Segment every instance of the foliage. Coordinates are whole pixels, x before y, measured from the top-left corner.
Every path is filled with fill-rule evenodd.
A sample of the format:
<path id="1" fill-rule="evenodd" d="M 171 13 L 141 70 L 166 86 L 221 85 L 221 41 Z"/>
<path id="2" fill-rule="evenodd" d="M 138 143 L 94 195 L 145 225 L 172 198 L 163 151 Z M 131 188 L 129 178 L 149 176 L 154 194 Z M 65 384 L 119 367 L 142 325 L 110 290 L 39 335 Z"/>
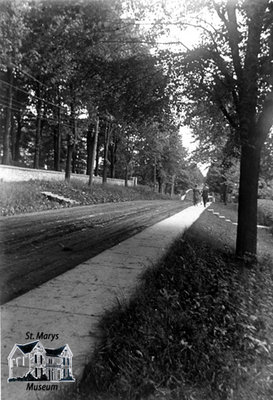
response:
<path id="1" fill-rule="evenodd" d="M 188 163 L 184 163 L 184 165 L 180 172 L 177 176 L 176 181 L 176 185 L 178 189 L 181 193 L 183 193 L 188 189 L 189 189 L 193 188 L 196 183 L 199 187 L 200 186 L 204 183 L 204 177 L 201 172 L 197 165 L 194 163 L 190 162 Z"/>
<path id="2" fill-rule="evenodd" d="M 259 210 L 258 220 L 261 225 L 264 225 L 273 227 L 273 199 L 269 200 L 270 199 L 259 199 L 258 202 L 258 212 Z"/>
<path id="3" fill-rule="evenodd" d="M 20 12 L 22 29 L 18 23 L 14 32 L 20 36 L 20 42 L 8 32 L 5 39 L 11 41 L 15 50 L 20 54 L 20 59 L 13 59 L 12 72 L 14 79 L 13 88 L 12 121 L 9 134 L 12 138 L 12 164 L 40 167 L 62 170 L 70 166 L 72 161 L 72 172 L 82 172 L 86 170 L 88 162 L 87 151 L 87 141 L 91 139 L 98 114 L 100 119 L 98 146 L 97 153 L 104 158 L 104 170 L 110 165 L 109 175 L 124 178 L 126 174 L 133 175 L 136 162 L 140 167 L 136 156 L 140 148 L 137 143 L 141 141 L 153 142 L 158 149 L 157 179 L 167 178 L 179 172 L 180 166 L 174 159 L 183 157 L 183 150 L 179 144 L 169 145 L 167 137 L 164 146 L 155 139 L 147 137 L 154 132 L 150 128 L 145 132 L 143 126 L 147 121 L 160 125 L 161 137 L 158 141 L 169 135 L 168 131 L 178 129 L 170 108 L 169 93 L 166 89 L 168 84 L 168 77 L 157 56 L 151 52 L 147 41 L 154 43 L 154 38 L 163 29 L 156 22 L 148 34 L 129 17 L 131 4 L 120 0 L 109 2 L 108 0 L 85 2 L 50 2 L 43 0 L 17 3 L 10 0 L 4 3 L 14 11 L 17 6 Z M 146 6 L 139 4 L 133 10 L 135 15 L 153 14 L 156 5 Z M 1 110 L 4 122 L 6 114 L 7 99 L 3 98 Z M 7 58 L 2 65 L 3 78 L 6 79 Z M 121 18 L 124 12 L 128 15 L 127 19 Z M 2 48 L 7 48 L 7 44 L 2 43 Z"/>
<path id="4" fill-rule="evenodd" d="M 23 22 L 23 13 L 18 1 L 15 0 L 11 1 L 6 0 L 2 0 L 0 4 L 0 45 L 1 49 L 0 62 L 1 68 L 6 65 L 10 65 L 15 62 L 20 62 L 22 55 L 20 52 L 21 41 L 26 32 L 26 29 Z"/>
<path id="5" fill-rule="evenodd" d="M 270 272 L 270 263 L 263 260 L 260 266 L 263 272 L 235 259 L 228 250 L 219 250 L 217 242 L 223 233 L 231 239 L 221 219 L 211 230 L 213 215 L 206 213 L 185 238 L 174 245 L 159 265 L 146 271 L 138 289 L 128 303 L 122 303 L 116 308 L 107 312 L 101 323 L 104 337 L 97 350 L 92 361 L 86 369 L 83 383 L 80 389 L 82 396 L 93 398 L 107 398 L 108 394 L 120 399 L 157 398 L 165 391 L 173 395 L 161 398 L 198 399 L 207 398 L 221 400 L 234 398 L 248 400 L 251 396 L 249 386 L 255 398 L 267 399 L 271 389 L 267 379 L 270 375 L 270 346 L 265 327 L 266 313 L 271 303 L 263 294 L 264 285 L 272 293 L 272 272 Z M 261 370 L 263 376 L 259 377 Z"/>
<path id="6" fill-rule="evenodd" d="M 240 156 L 239 211 L 236 252 L 239 256 L 247 252 L 256 253 L 257 239 L 256 221 L 257 217 L 257 201 L 260 157 L 263 144 L 267 139 L 273 123 L 272 65 L 272 44 L 273 4 L 271 0 L 253 0 L 217 2 L 208 0 L 195 5 L 201 16 L 196 16 L 196 24 L 202 31 L 202 41 L 196 47 L 170 57 L 174 70 L 175 79 L 180 76 L 181 80 L 180 90 L 182 104 L 184 98 L 188 99 L 185 109 L 186 114 L 193 128 L 203 144 L 208 145 L 207 156 L 216 153 L 219 162 L 219 154 L 224 153 L 221 157 L 223 161 Z M 213 18 L 208 21 L 201 17 L 203 9 Z M 220 147 L 220 152 L 215 148 Z"/>
<path id="7" fill-rule="evenodd" d="M 273 180 L 269 181 L 264 179 L 263 178 L 262 176 L 259 180 L 259 191 L 258 193 L 259 199 L 272 199 L 273 197 Z"/>
<path id="8" fill-rule="evenodd" d="M 157 182 L 165 191 L 170 191 L 173 177 L 175 177 L 174 184 L 177 193 L 181 188 L 181 181 L 186 182 L 183 179 L 183 174 L 187 167 L 185 159 L 186 155 L 186 151 L 183 147 L 179 133 L 178 125 L 166 115 L 160 119 L 153 118 L 145 121 L 141 126 L 139 130 L 139 138 L 136 144 L 135 167 L 135 174 L 140 177 L 139 182 L 146 184 L 153 182 L 154 186 Z M 188 184 L 187 181 L 184 186 Z"/>
<path id="9" fill-rule="evenodd" d="M 228 164 L 225 165 L 222 161 L 213 163 L 210 167 L 207 174 L 206 181 L 210 188 L 210 190 L 219 195 L 222 199 L 227 195 L 227 200 L 231 200 L 232 195 L 237 198 L 238 194 L 239 178 L 239 164 L 237 159 L 234 158 L 229 160 Z"/>
<path id="10" fill-rule="evenodd" d="M 273 131 L 271 131 L 266 141 L 262 151 L 261 162 L 261 168 L 260 175 L 261 177 L 268 186 L 273 179 Z"/>

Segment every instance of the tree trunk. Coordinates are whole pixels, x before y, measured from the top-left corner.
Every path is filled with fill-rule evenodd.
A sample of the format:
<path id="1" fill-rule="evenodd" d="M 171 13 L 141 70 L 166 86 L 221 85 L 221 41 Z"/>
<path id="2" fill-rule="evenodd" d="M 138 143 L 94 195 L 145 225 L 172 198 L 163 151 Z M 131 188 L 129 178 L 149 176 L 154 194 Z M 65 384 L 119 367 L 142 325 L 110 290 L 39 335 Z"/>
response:
<path id="1" fill-rule="evenodd" d="M 60 124 L 58 123 L 54 128 L 54 170 L 56 171 L 60 171 L 60 159 L 61 141 L 60 128 Z"/>
<path id="2" fill-rule="evenodd" d="M 66 181 L 70 181 L 71 175 L 72 153 L 73 154 L 74 147 L 72 143 L 72 141 L 71 134 L 68 134 L 67 137 L 67 151 L 66 164 L 65 175 L 65 179 Z"/>
<path id="3" fill-rule="evenodd" d="M 162 180 L 160 191 L 161 194 L 164 194 L 165 186 L 165 184 Z"/>
<path id="4" fill-rule="evenodd" d="M 36 127 L 35 146 L 34 151 L 34 169 L 38 169 L 39 168 L 40 156 L 41 136 L 41 121 L 42 105 L 42 101 L 38 98 L 36 108 L 37 112 Z M 37 96 L 39 97 L 41 96 L 40 83 L 38 83 L 37 92 Z"/>
<path id="5" fill-rule="evenodd" d="M 158 180 L 158 193 L 161 193 L 162 191 L 162 180 L 160 177 Z"/>
<path id="6" fill-rule="evenodd" d="M 128 187 L 128 176 L 129 174 L 128 163 L 126 163 L 125 172 L 125 187 Z"/>
<path id="7" fill-rule="evenodd" d="M 72 133 L 68 133 L 67 138 L 67 155 L 66 160 L 65 179 L 66 181 L 70 181 L 71 175 L 71 170 L 73 153 L 75 145 L 76 135 L 76 129 L 75 110 L 75 106 L 73 101 L 71 104 L 71 127 Z"/>
<path id="8" fill-rule="evenodd" d="M 157 174 L 156 175 L 157 170 L 156 172 L 157 166 L 157 160 L 155 155 L 154 158 L 154 162 L 153 175 L 154 191 L 156 191 L 157 182 L 156 180 L 156 176 Z"/>
<path id="9" fill-rule="evenodd" d="M 104 155 L 103 174 L 103 178 L 102 182 L 104 183 L 108 182 L 107 181 L 108 163 L 109 165 L 108 156 L 109 144 L 110 140 L 111 130 L 110 123 L 108 124 L 106 124 L 105 132 L 104 147 Z"/>
<path id="10" fill-rule="evenodd" d="M 77 149 L 75 145 L 72 153 L 72 173 L 77 173 Z"/>
<path id="11" fill-rule="evenodd" d="M 175 196 L 174 195 L 174 191 L 175 181 L 175 175 L 172 175 L 171 190 L 171 197 Z"/>
<path id="12" fill-rule="evenodd" d="M 21 114 L 19 114 L 16 116 L 17 120 L 17 129 L 15 141 L 14 148 L 14 161 L 18 162 L 20 159 L 20 145 L 22 134 L 22 123 Z"/>
<path id="13" fill-rule="evenodd" d="M 88 128 L 87 135 L 87 162 L 86 175 L 90 175 L 91 171 L 91 163 L 93 148 L 94 137 L 95 133 L 92 124 L 90 124 Z"/>
<path id="14" fill-rule="evenodd" d="M 118 141 L 119 140 L 115 139 L 113 144 L 110 149 L 110 176 L 111 178 L 115 178 L 115 170 L 117 159 L 117 157 Z"/>
<path id="15" fill-rule="evenodd" d="M 243 144 L 241 151 L 240 178 L 239 195 L 238 222 L 237 232 L 236 253 L 238 256 L 242 256 L 248 253 L 256 254 L 257 248 L 257 206 L 258 186 L 260 159 L 261 147 L 259 146 Z"/>
<path id="16" fill-rule="evenodd" d="M 7 70 L 7 83 L 8 81 L 9 85 L 7 88 L 7 102 L 8 106 L 6 108 L 5 127 L 4 127 L 3 148 L 3 152 L 2 163 L 5 164 L 9 165 L 10 163 L 10 133 L 11 125 L 12 109 L 11 111 L 12 105 L 12 91 L 13 77 L 12 68 L 8 67 Z"/>
<path id="17" fill-rule="evenodd" d="M 226 206 L 227 204 L 227 184 L 228 183 L 224 182 L 222 188 L 222 194 L 223 202 Z"/>
<path id="18" fill-rule="evenodd" d="M 113 143 L 110 147 L 109 145 L 110 157 L 110 178 L 114 178 L 115 172 L 115 156 L 114 149 L 114 145 Z"/>
<path id="19" fill-rule="evenodd" d="M 99 155 L 100 147 L 99 143 L 97 144 L 96 153 L 95 167 L 94 174 L 96 176 L 98 176 L 99 166 Z"/>
<path id="20" fill-rule="evenodd" d="M 58 107 L 56 114 L 57 119 L 57 123 L 54 128 L 54 170 L 56 171 L 60 171 L 61 167 L 60 169 L 61 148 L 61 138 L 60 119 L 60 108 Z M 60 100 L 58 95 L 58 101 L 60 107 Z"/>
<path id="21" fill-rule="evenodd" d="M 15 147 L 16 133 L 17 129 L 15 132 L 15 118 L 16 117 L 12 116 L 11 121 L 10 135 L 11 141 L 11 164 L 13 160 L 14 162 L 15 151 Z"/>
<path id="22" fill-rule="evenodd" d="M 94 171 L 95 161 L 96 156 L 98 139 L 99 127 L 99 117 L 97 117 L 96 122 L 94 136 L 92 145 L 93 145 L 91 156 L 91 160 L 90 162 L 91 166 L 89 178 L 89 186 L 91 186 L 92 188 L 93 182 L 93 175 Z"/>

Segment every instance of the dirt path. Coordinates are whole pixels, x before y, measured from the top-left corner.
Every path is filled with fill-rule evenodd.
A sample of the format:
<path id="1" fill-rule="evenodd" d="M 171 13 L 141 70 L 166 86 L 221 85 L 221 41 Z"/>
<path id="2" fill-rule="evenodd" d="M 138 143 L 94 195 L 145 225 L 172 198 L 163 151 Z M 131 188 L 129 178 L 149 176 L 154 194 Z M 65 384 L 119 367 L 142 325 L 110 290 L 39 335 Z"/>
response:
<path id="1" fill-rule="evenodd" d="M 110 203 L 55 210 L 11 217 L 0 218 L 0 250 L 2 255 L 0 271 L 1 275 L 1 283 L 0 287 L 2 304 L 28 291 L 72 268 L 112 246 L 139 232 L 147 227 L 180 211 L 190 205 L 176 201 L 167 201 L 157 200 L 155 201 L 138 201 L 119 203 Z"/>

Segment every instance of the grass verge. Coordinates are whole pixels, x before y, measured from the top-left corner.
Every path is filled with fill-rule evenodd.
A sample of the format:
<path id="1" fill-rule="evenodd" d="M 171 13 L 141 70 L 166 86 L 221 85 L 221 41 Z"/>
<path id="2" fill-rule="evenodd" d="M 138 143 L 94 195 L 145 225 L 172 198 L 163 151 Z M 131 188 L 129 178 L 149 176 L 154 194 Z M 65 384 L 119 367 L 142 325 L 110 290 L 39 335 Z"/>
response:
<path id="1" fill-rule="evenodd" d="M 273 234 L 273 200 L 259 199 L 258 202 L 258 206 L 257 221 L 258 225 L 266 226 L 269 227 L 269 231 Z M 238 204 L 234 203 L 230 203 L 225 206 L 220 203 L 212 203 L 209 209 L 213 209 L 214 211 L 219 213 L 232 221 L 236 223 L 237 221 Z M 258 237 L 260 237 L 260 245 L 263 249 L 264 245 L 263 241 L 268 241 L 261 228 L 258 228 Z M 236 227 L 231 231 L 235 232 L 233 236 L 234 238 L 234 247 L 235 245 L 236 231 Z M 217 220 L 218 215 L 213 217 Z"/>
<path id="2" fill-rule="evenodd" d="M 70 203 L 52 201 L 40 193 L 44 191 L 49 191 L 55 194 L 63 196 L 72 200 L 76 200 L 81 205 L 85 205 L 109 202 L 119 202 L 133 200 L 170 199 L 169 196 L 156 193 L 146 187 L 128 187 L 106 184 L 107 185 L 95 184 L 92 189 L 86 184 L 75 179 L 69 183 L 62 181 L 45 181 L 33 180 L 25 182 L 0 182 L 0 205 L 1 215 L 5 216 L 30 212 L 41 211 L 51 209 L 67 207 L 71 207 Z"/>
<path id="3" fill-rule="evenodd" d="M 267 199 L 259 199 L 258 202 L 258 211 L 257 218 L 258 224 L 259 224 L 267 226 L 273 226 L 273 200 Z M 212 203 L 211 207 L 217 211 L 221 211 L 226 217 L 231 218 L 233 222 L 237 222 L 237 216 L 238 204 L 236 203 L 230 203 L 226 205 L 228 206 L 223 206 L 222 204 L 216 203 Z"/>
<path id="4" fill-rule="evenodd" d="M 233 256 L 234 236 L 236 227 L 206 211 L 185 236 L 177 241 L 158 265 L 147 270 L 142 277 L 140 284 L 131 299 L 106 313 L 102 319 L 100 325 L 104 336 L 97 348 L 90 363 L 86 368 L 83 381 L 69 394 L 69 398 L 111 400 L 123 399 L 198 400 L 267 400 L 273 397 L 273 362 L 271 349 L 273 342 L 273 295 L 272 250 L 267 244 L 263 247 L 269 251 L 260 255 L 258 265 L 254 266 L 245 261 L 239 261 Z"/>

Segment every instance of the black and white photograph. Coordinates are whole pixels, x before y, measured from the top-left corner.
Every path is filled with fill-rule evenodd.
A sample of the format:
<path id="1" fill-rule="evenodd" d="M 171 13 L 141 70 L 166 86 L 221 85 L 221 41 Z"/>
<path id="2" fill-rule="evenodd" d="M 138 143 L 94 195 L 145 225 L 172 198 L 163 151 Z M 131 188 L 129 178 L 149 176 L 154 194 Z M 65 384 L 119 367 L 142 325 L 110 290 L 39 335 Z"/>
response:
<path id="1" fill-rule="evenodd" d="M 273 0 L 0 0 L 0 212 L 1 400 L 273 400 Z"/>

